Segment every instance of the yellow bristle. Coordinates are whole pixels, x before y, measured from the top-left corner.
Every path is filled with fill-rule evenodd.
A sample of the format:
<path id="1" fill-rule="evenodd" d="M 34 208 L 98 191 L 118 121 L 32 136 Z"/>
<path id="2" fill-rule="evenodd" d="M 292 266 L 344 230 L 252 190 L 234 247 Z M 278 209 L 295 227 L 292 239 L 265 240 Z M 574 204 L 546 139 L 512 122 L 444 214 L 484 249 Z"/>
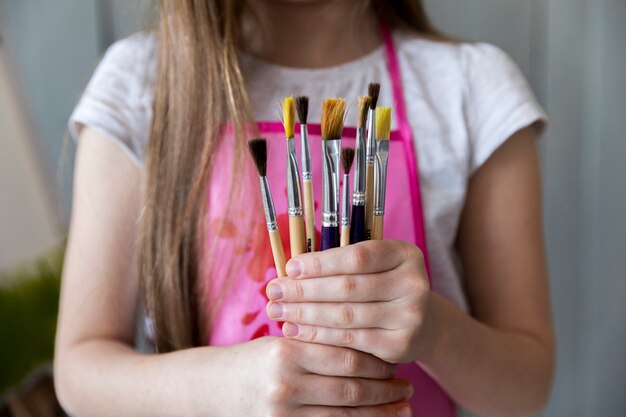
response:
<path id="1" fill-rule="evenodd" d="M 286 138 L 289 139 L 293 138 L 295 134 L 295 105 L 294 101 L 293 96 L 285 98 L 283 105 L 283 121 Z"/>
<path id="2" fill-rule="evenodd" d="M 363 127 L 366 125 L 368 112 L 371 104 L 371 97 L 367 96 L 359 96 L 357 103 L 357 111 L 358 115 L 357 122 L 357 127 Z"/>
<path id="3" fill-rule="evenodd" d="M 346 100 L 337 98 L 327 99 L 323 101 L 321 122 L 322 138 L 324 140 L 335 140 L 341 138 L 345 117 Z"/>
<path id="4" fill-rule="evenodd" d="M 389 140 L 390 136 L 391 124 L 391 107 L 378 107 L 376 110 L 376 140 Z"/>

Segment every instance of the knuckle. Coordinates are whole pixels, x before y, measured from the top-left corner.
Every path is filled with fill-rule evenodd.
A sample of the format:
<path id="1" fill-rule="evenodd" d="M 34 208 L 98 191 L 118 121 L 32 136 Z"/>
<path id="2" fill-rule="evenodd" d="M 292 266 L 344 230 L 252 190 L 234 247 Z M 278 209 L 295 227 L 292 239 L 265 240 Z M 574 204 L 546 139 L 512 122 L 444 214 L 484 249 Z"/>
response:
<path id="1" fill-rule="evenodd" d="M 312 260 L 313 275 L 318 277 L 321 276 L 322 272 L 322 266 L 321 261 L 319 256 L 314 256 Z"/>
<path id="2" fill-rule="evenodd" d="M 415 261 L 419 263 L 424 262 L 424 255 L 422 251 L 418 246 L 410 244 L 405 244 L 404 247 L 405 255 L 406 259 L 410 259 Z"/>
<path id="3" fill-rule="evenodd" d="M 359 382 L 353 380 L 351 381 L 346 381 L 344 386 L 343 393 L 344 399 L 347 405 L 357 406 L 363 403 L 365 399 L 365 391 L 363 385 Z"/>
<path id="4" fill-rule="evenodd" d="M 305 310 L 303 306 L 301 305 L 296 305 L 295 308 L 294 312 L 295 314 L 295 318 L 298 323 L 302 323 L 304 322 L 305 314 Z"/>
<path id="5" fill-rule="evenodd" d="M 272 404 L 279 405 L 284 403 L 290 400 L 293 396 L 295 390 L 292 384 L 283 378 L 278 378 L 277 380 L 273 381 L 268 384 L 268 401 Z"/>
<path id="6" fill-rule="evenodd" d="M 362 361 L 361 357 L 358 353 L 354 351 L 349 350 L 344 353 L 343 357 L 343 361 L 344 371 L 346 375 L 353 376 L 357 374 L 359 370 L 362 366 Z"/>
<path id="7" fill-rule="evenodd" d="M 353 245 L 351 248 L 351 259 L 355 267 L 359 268 L 366 264 L 368 257 L 368 250 L 365 245 Z"/>
<path id="8" fill-rule="evenodd" d="M 354 340 L 354 333 L 349 329 L 345 329 L 341 330 L 340 340 L 340 344 L 344 346 L 350 346 L 353 344 Z"/>
<path id="9" fill-rule="evenodd" d="M 405 308 L 405 313 L 410 324 L 415 327 L 419 327 L 421 325 L 423 318 L 423 314 L 421 309 L 419 306 L 411 304 Z"/>
<path id="10" fill-rule="evenodd" d="M 295 353 L 292 345 L 288 339 L 281 338 L 277 338 L 273 344 L 269 351 L 269 355 L 273 360 L 274 363 L 283 364 L 292 359 Z"/>
<path id="11" fill-rule="evenodd" d="M 348 299 L 354 299 L 357 294 L 357 283 L 354 277 L 348 275 L 343 278 L 341 286 L 341 294 Z"/>
<path id="12" fill-rule="evenodd" d="M 353 308 L 349 305 L 343 305 L 340 309 L 340 313 L 339 317 L 340 323 L 338 324 L 342 325 L 349 326 L 353 324 L 355 320 L 355 313 Z"/>
<path id="13" fill-rule="evenodd" d="M 304 289 L 301 282 L 298 281 L 294 281 L 293 286 L 294 295 L 297 301 L 298 300 L 303 300 L 304 298 Z"/>
<path id="14" fill-rule="evenodd" d="M 305 340 L 309 342 L 317 342 L 318 340 L 318 330 L 317 326 L 311 326 L 309 330 L 305 332 Z"/>

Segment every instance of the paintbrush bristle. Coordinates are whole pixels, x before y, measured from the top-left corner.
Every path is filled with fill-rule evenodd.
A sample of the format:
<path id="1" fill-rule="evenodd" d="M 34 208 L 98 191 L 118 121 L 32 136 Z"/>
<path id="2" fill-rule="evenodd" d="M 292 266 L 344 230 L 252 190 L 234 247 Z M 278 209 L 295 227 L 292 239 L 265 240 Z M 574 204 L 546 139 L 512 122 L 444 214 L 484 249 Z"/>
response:
<path id="1" fill-rule="evenodd" d="M 391 124 L 391 107 L 380 107 L 376 109 L 376 140 L 389 140 L 390 136 Z"/>
<path id="2" fill-rule="evenodd" d="M 355 155 L 355 149 L 353 148 L 347 147 L 341 149 L 341 160 L 345 174 L 349 174 L 350 171 L 353 164 L 354 159 Z"/>
<path id="3" fill-rule="evenodd" d="M 321 122 L 322 138 L 324 140 L 335 140 L 341 138 L 345 117 L 346 102 L 344 99 L 335 98 L 324 100 L 322 110 Z"/>
<path id="4" fill-rule="evenodd" d="M 257 138 L 249 141 L 248 145 L 250 153 L 253 159 L 259 173 L 260 177 L 265 177 L 267 168 L 267 143 L 266 139 L 262 138 Z"/>
<path id="5" fill-rule="evenodd" d="M 381 87 L 380 83 L 370 83 L 368 86 L 368 94 L 371 99 L 370 108 L 371 109 L 375 109 L 377 106 L 378 98 L 379 100 L 380 88 Z"/>
<path id="6" fill-rule="evenodd" d="M 309 97 L 305 96 L 296 96 L 295 99 L 295 104 L 297 112 L 298 117 L 300 124 L 307 124 L 308 113 L 309 107 Z"/>
<path id="7" fill-rule="evenodd" d="M 358 99 L 357 104 L 358 116 L 357 127 L 360 128 L 365 126 L 367 122 L 367 117 L 371 102 L 371 97 L 367 96 L 360 96 Z"/>
<path id="8" fill-rule="evenodd" d="M 293 138 L 295 134 L 295 109 L 294 98 L 291 96 L 284 99 L 283 106 L 283 122 L 286 138 L 289 139 Z"/>

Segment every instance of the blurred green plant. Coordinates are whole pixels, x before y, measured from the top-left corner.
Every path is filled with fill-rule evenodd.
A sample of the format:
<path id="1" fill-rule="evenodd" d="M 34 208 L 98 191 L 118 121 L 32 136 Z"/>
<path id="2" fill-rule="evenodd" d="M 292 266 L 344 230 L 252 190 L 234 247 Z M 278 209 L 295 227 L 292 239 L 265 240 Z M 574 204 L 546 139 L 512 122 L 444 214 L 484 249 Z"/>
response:
<path id="1" fill-rule="evenodd" d="M 63 244 L 30 264 L 21 266 L 12 271 L 0 271 L 0 340 L 0 395 L 8 389 L 17 385 L 34 370 L 41 366 L 52 362 L 54 349 L 54 341 L 58 311 L 62 267 L 65 244 Z"/>

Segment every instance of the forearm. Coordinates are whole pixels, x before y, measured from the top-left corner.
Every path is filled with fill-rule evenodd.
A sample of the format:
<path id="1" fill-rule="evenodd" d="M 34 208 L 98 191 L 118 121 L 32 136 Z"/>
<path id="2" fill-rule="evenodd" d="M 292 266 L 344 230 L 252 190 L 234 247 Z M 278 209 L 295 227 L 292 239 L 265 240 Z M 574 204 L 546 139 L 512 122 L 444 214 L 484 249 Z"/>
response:
<path id="1" fill-rule="evenodd" d="M 232 362 L 226 357 L 229 353 L 227 349 L 217 348 L 201 348 L 160 355 L 144 355 L 136 352 L 130 347 L 118 341 L 99 339 L 80 343 L 61 351 L 55 362 L 55 375 L 57 391 L 64 408 L 73 416 L 106 416 L 117 415 L 148 416 L 197 415 L 196 410 L 206 410 L 206 415 L 219 416 L 219 407 L 232 392 L 228 386 L 222 367 Z M 207 355 L 206 349 L 212 349 L 211 354 Z"/>
<path id="2" fill-rule="evenodd" d="M 435 378 L 457 403 L 468 410 L 483 416 L 533 416 L 545 406 L 549 393 L 553 370 L 553 354 L 550 347 L 534 336 L 513 330 L 507 331 L 492 328 L 474 319 L 440 296 L 433 293 L 429 322 L 437 323 L 436 328 L 429 329 L 425 334 L 432 338 L 432 347 L 424 355 L 421 365 Z"/>

